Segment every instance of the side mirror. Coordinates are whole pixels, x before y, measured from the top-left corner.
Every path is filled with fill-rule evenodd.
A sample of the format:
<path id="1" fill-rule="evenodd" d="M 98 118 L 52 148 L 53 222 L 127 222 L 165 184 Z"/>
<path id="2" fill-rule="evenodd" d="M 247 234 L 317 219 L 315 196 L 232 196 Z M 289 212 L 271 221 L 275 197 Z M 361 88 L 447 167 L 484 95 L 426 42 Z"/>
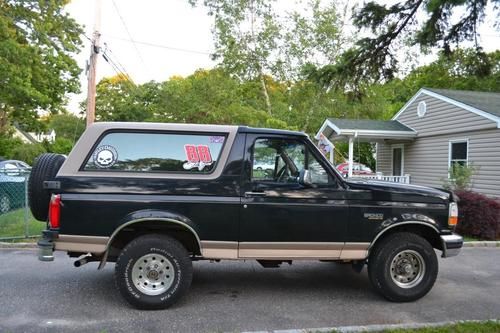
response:
<path id="1" fill-rule="evenodd" d="M 299 176 L 299 184 L 306 186 L 313 186 L 311 174 L 309 170 L 304 169 L 300 171 Z"/>

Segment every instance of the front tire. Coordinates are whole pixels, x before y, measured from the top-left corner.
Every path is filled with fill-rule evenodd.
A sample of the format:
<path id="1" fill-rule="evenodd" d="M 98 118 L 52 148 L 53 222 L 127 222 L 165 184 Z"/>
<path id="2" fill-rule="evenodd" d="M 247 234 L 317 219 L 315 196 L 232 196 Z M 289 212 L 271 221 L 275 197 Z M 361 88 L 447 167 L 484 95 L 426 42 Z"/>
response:
<path id="1" fill-rule="evenodd" d="M 369 258 L 368 267 L 368 271 L 371 282 L 374 288 L 383 296 L 390 301 L 399 302 L 408 302 L 416 300 L 427 294 L 433 286 L 436 280 L 438 272 L 438 261 L 434 250 L 427 240 L 415 234 L 406 232 L 401 232 L 390 235 L 381 241 L 373 250 Z"/>
<path id="2" fill-rule="evenodd" d="M 172 305 L 188 291 L 192 278 L 192 263 L 186 250 L 178 241 L 168 236 L 153 234 L 139 237 L 131 241 L 122 251 L 117 260 L 115 268 L 115 282 L 122 296 L 133 306 L 139 309 L 164 309 Z"/>

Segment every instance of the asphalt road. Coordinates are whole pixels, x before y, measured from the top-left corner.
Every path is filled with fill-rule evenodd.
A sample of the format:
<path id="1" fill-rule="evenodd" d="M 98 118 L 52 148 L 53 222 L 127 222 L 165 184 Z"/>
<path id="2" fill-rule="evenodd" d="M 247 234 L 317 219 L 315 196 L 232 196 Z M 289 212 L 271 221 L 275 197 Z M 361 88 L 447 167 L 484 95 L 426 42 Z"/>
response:
<path id="1" fill-rule="evenodd" d="M 213 263 L 207 262 L 194 262 L 195 273 L 190 293 L 171 309 L 159 311 L 141 311 L 130 308 L 121 298 L 114 286 L 113 273 L 114 265 L 109 263 L 103 271 L 97 271 L 97 262 L 75 269 L 66 254 L 58 253 L 55 262 L 45 263 L 37 261 L 36 252 L 28 250 L 0 250 L 0 332 L 122 332 L 226 332 L 302 328 L 314 328 L 353 325 L 412 323 L 468 319 L 500 319 L 500 248 L 465 248 L 458 257 L 440 260 L 440 272 L 435 286 L 427 296 L 414 303 L 397 304 L 388 302 L 373 292 L 365 270 L 360 274 L 353 272 L 349 265 L 320 262 L 296 262 L 291 266 L 285 265 L 278 269 L 264 269 L 254 261 Z"/>

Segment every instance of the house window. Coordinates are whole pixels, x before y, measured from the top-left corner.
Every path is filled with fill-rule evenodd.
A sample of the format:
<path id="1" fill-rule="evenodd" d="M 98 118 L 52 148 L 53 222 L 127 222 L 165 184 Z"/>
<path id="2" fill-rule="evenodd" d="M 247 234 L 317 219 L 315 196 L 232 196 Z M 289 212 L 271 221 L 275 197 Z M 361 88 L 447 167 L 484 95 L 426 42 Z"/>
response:
<path id="1" fill-rule="evenodd" d="M 459 140 L 455 141 L 450 141 L 449 148 L 449 168 L 451 168 L 455 165 L 460 165 L 464 166 L 468 165 L 468 140 Z"/>
<path id="2" fill-rule="evenodd" d="M 417 113 L 418 117 L 423 117 L 425 115 L 426 111 L 426 102 L 424 101 L 420 101 L 417 108 Z"/>

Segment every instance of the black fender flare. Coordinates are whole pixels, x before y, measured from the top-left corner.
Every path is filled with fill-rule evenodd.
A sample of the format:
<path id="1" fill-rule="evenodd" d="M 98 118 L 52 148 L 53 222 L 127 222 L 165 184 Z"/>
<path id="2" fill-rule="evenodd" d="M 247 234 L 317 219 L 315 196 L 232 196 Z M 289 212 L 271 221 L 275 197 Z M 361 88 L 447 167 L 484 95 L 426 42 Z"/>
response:
<path id="1" fill-rule="evenodd" d="M 169 211 L 157 210 L 141 210 L 129 214 L 117 224 L 117 225 L 107 242 L 105 251 L 101 259 L 98 269 L 102 269 L 106 264 L 109 251 L 111 245 L 116 236 L 125 228 L 132 225 L 145 222 L 156 221 L 179 225 L 194 236 L 197 242 L 200 252 L 202 251 L 202 245 L 196 225 L 188 218 L 181 214 Z"/>

